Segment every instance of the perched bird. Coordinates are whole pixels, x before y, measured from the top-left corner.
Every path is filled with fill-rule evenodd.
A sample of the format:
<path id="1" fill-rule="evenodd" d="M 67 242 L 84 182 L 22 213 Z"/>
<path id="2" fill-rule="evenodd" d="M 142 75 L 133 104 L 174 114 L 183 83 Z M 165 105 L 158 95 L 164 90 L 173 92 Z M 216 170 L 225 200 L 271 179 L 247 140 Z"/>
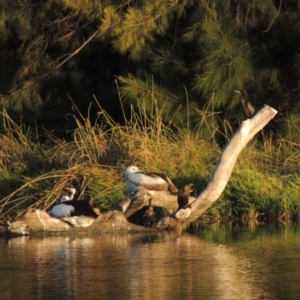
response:
<path id="1" fill-rule="evenodd" d="M 142 217 L 142 219 L 141 221 L 143 226 L 146 227 L 150 227 L 154 224 L 155 216 L 155 215 L 152 204 L 152 199 L 149 199 L 149 204 L 148 209 L 147 209 Z"/>
<path id="2" fill-rule="evenodd" d="M 63 195 L 60 200 L 60 203 L 56 205 L 49 211 L 49 215 L 53 217 L 62 219 L 67 222 L 76 227 L 85 227 L 90 225 L 99 215 L 94 211 L 93 206 L 93 200 L 73 200 L 74 196 L 76 192 L 76 189 L 70 187 L 71 194 L 70 196 L 66 195 Z"/>
<path id="3" fill-rule="evenodd" d="M 98 215 L 95 212 L 92 206 L 88 200 L 68 200 L 54 206 L 49 213 L 52 216 L 58 218 L 77 216 L 83 216 L 81 215 L 97 218 Z"/>
<path id="4" fill-rule="evenodd" d="M 191 184 L 186 185 L 179 191 L 177 199 L 178 205 L 179 205 L 178 210 L 182 208 L 184 208 L 188 207 L 190 193 L 194 191 L 194 184 L 190 183 Z"/>
<path id="5" fill-rule="evenodd" d="M 174 193 L 178 192 L 178 189 L 176 187 L 166 175 L 161 173 L 145 171 L 140 170 L 137 166 L 130 166 L 126 168 L 125 173 L 126 190 L 129 194 L 137 191 L 140 187 L 144 187 L 146 189 L 154 191 L 168 191 Z"/>
<path id="6" fill-rule="evenodd" d="M 65 189 L 70 191 L 72 193 L 69 195 L 62 195 L 62 197 L 60 199 L 60 203 L 65 202 L 63 201 L 73 200 L 74 198 L 75 192 L 76 194 L 76 189 L 74 188 L 65 188 Z"/>
<path id="7" fill-rule="evenodd" d="M 242 94 L 241 95 L 239 99 L 244 117 L 248 119 L 253 117 L 255 113 L 255 110 L 253 106 L 250 101 L 249 101 L 247 92 L 244 90 L 234 90 L 234 92 Z"/>

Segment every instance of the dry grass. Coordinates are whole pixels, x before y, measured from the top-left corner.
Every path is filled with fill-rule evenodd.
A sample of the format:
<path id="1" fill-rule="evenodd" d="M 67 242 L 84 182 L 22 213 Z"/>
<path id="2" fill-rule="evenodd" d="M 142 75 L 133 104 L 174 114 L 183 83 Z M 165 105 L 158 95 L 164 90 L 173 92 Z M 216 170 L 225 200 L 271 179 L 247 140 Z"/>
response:
<path id="1" fill-rule="evenodd" d="M 125 126 L 115 123 L 106 112 L 99 107 L 98 120 L 93 124 L 82 116 L 75 119 L 77 126 L 70 141 L 65 141 L 47 133 L 47 141 L 41 144 L 31 130 L 17 125 L 6 112 L 2 112 L 4 123 L 4 130 L 0 137 L 0 216 L 8 215 L 15 216 L 21 214 L 29 207 L 47 209 L 57 202 L 66 186 L 73 185 L 77 188 L 79 197 L 90 195 L 95 198 L 97 207 L 108 209 L 124 198 L 124 170 L 127 165 L 134 164 L 144 169 L 166 172 L 179 187 L 186 183 L 195 182 L 197 190 L 196 195 L 205 188 L 221 151 L 214 138 L 218 132 L 218 128 L 210 128 L 206 119 L 212 117 L 204 114 L 199 126 L 192 130 L 188 128 L 183 129 L 173 128 L 171 124 L 167 125 L 162 122 L 162 113 L 157 110 L 154 102 L 151 116 L 147 115 L 141 106 L 137 112 L 133 110 L 129 119 L 125 119 Z M 241 154 L 227 187 L 221 197 L 208 213 L 217 218 L 238 216 L 242 215 L 249 219 L 257 218 L 262 215 L 278 217 L 287 216 L 295 217 L 300 215 L 300 211 L 298 187 L 300 183 L 299 168 L 300 162 L 299 145 L 281 139 L 275 144 L 267 143 L 263 146 L 256 141 L 251 142 Z M 229 135 L 232 130 L 229 125 L 225 123 Z M 226 141 L 231 136 L 225 136 Z"/>

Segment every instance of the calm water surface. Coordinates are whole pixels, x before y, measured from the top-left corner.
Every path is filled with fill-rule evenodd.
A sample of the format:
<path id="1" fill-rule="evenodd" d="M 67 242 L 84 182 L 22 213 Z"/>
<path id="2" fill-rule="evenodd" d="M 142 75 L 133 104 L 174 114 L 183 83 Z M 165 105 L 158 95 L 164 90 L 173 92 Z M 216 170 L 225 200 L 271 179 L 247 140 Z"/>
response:
<path id="1" fill-rule="evenodd" d="M 300 299 L 300 227 L 289 225 L 244 226 L 235 224 L 221 225 L 191 226 L 185 234 L 129 235 L 107 235 L 87 237 L 50 237 L 36 238 L 24 237 L 0 240 L 0 299 L 203 299 Z"/>

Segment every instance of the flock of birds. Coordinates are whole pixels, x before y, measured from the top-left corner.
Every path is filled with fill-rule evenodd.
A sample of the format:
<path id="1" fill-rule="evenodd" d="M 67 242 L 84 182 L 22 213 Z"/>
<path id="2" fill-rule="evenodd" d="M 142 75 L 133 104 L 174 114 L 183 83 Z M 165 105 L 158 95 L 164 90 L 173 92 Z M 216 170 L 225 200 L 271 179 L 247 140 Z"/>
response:
<path id="1" fill-rule="evenodd" d="M 155 191 L 166 191 L 172 193 L 178 193 L 177 199 L 178 205 L 178 209 L 185 209 L 190 206 L 189 201 L 190 194 L 194 191 L 195 187 L 192 183 L 186 185 L 179 191 L 169 178 L 165 174 L 161 173 L 140 170 L 137 166 L 128 166 L 125 171 L 125 176 L 126 190 L 129 195 L 136 192 L 142 187 L 148 190 L 150 195 Z M 76 188 L 68 188 L 70 195 L 63 195 L 60 200 L 60 203 L 54 206 L 48 214 L 54 217 L 63 219 L 66 218 L 78 218 L 83 217 L 96 219 L 98 216 L 93 207 L 92 201 L 74 199 L 76 192 Z M 246 91 L 242 90 L 236 90 L 234 91 L 241 94 L 239 101 L 240 101 L 241 108 L 245 118 L 248 119 L 253 117 L 255 113 L 255 109 L 249 100 Z M 155 213 L 152 204 L 152 200 L 150 197 L 148 208 L 142 217 L 141 224 L 146 227 L 151 227 L 155 221 Z"/>
<path id="2" fill-rule="evenodd" d="M 162 173 L 148 171 L 144 171 L 135 166 L 128 166 L 125 171 L 125 176 L 126 190 L 128 194 L 134 193 L 142 187 L 148 190 L 150 195 L 153 195 L 153 191 L 166 192 L 174 193 L 178 193 L 177 199 L 178 205 L 178 209 L 184 209 L 189 207 L 189 198 L 190 194 L 194 189 L 194 184 L 190 184 L 186 185 L 180 190 L 174 185 L 168 176 Z M 152 200 L 150 196 L 148 208 L 142 217 L 141 222 L 144 227 L 150 227 L 154 224 L 155 220 L 155 213 L 152 204 Z"/>
<path id="3" fill-rule="evenodd" d="M 149 195 L 153 195 L 153 191 L 158 191 L 162 192 L 164 191 L 172 193 L 178 193 L 177 202 L 178 200 L 178 209 L 184 209 L 189 207 L 189 199 L 190 193 L 194 191 L 194 184 L 190 184 L 186 185 L 179 191 L 169 178 L 169 177 L 162 173 L 144 171 L 135 166 L 128 166 L 125 171 L 125 181 L 126 191 L 128 194 L 132 194 L 138 191 L 142 187 L 149 191 Z M 73 188 L 66 188 L 70 194 L 61 196 L 59 204 L 53 206 L 49 213 L 50 216 L 64 220 L 66 218 L 74 218 L 72 222 L 74 223 L 76 218 L 83 218 L 96 219 L 98 216 L 93 207 L 93 202 L 86 200 L 81 200 L 75 199 L 76 189 L 72 187 Z M 150 198 L 148 207 L 141 219 L 141 224 L 145 227 L 151 227 L 155 221 L 155 215 L 152 203 L 152 199 Z"/>

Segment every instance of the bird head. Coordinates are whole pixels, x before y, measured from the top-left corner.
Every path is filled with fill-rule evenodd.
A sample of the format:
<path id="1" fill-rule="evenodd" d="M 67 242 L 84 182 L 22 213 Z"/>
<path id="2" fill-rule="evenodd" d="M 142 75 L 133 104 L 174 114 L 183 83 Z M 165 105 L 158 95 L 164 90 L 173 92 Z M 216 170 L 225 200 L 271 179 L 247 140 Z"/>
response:
<path id="1" fill-rule="evenodd" d="M 183 191 L 188 191 L 189 193 L 193 192 L 195 187 L 193 183 L 189 183 L 191 184 L 185 185 L 183 189 L 185 190 Z"/>
<path id="2" fill-rule="evenodd" d="M 66 190 L 70 191 L 72 195 L 75 195 L 76 191 L 76 189 L 72 187 L 71 188 L 67 187 Z"/>
<path id="3" fill-rule="evenodd" d="M 125 174 L 135 173 L 141 170 L 137 167 L 132 165 L 130 166 L 128 166 L 125 170 Z"/>

